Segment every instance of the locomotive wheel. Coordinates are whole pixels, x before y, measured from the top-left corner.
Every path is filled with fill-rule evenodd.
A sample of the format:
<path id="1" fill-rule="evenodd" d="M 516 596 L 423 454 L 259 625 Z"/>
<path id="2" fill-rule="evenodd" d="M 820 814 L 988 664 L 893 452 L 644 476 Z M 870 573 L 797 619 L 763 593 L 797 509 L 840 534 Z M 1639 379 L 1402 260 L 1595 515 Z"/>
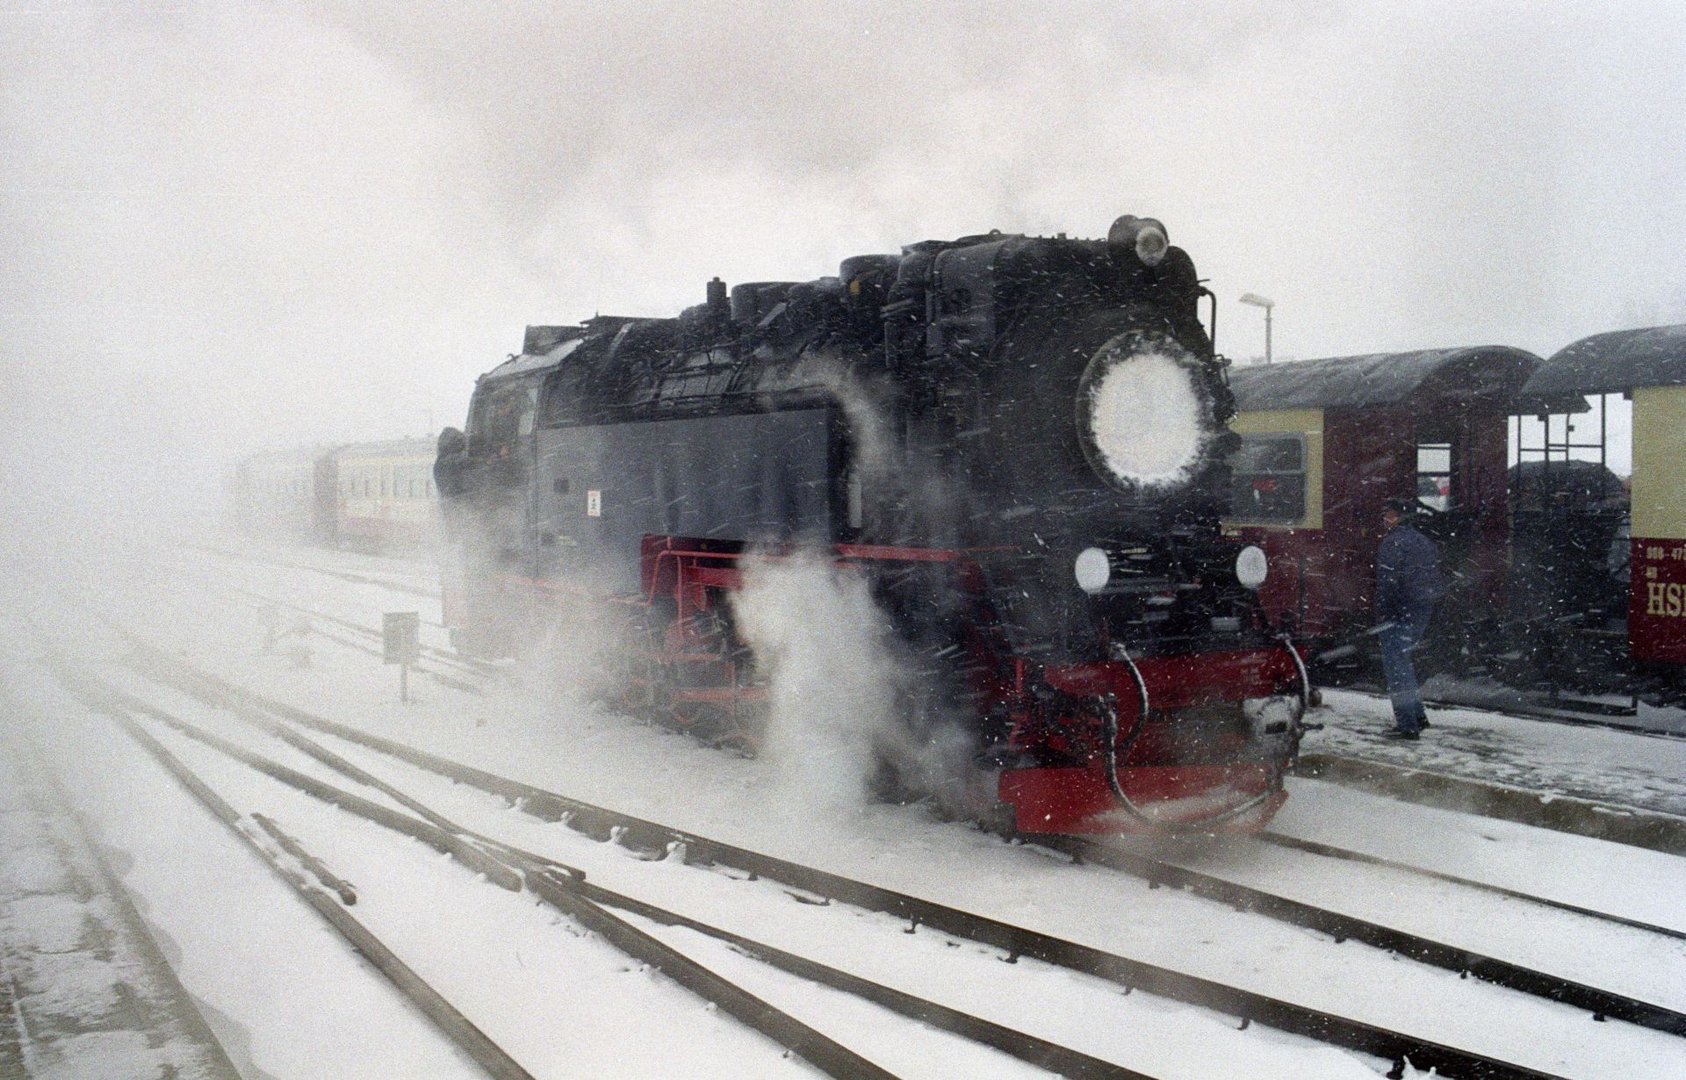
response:
<path id="1" fill-rule="evenodd" d="M 624 711 L 648 723 L 665 723 L 670 706 L 672 683 L 660 659 L 664 631 L 673 616 L 659 601 L 637 615 L 626 642 L 625 659 L 620 675 L 620 690 L 616 704 Z"/>

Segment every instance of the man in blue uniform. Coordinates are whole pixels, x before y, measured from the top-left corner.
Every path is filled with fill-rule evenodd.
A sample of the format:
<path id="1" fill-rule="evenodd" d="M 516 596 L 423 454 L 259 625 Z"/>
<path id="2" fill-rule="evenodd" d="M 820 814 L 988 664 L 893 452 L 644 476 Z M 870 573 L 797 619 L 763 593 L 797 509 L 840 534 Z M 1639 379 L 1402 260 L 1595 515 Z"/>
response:
<path id="1" fill-rule="evenodd" d="M 1389 738 L 1416 740 L 1427 721 L 1411 655 L 1425 634 L 1441 584 L 1438 553 L 1434 543 L 1408 523 L 1416 508 L 1413 500 L 1389 499 L 1382 515 L 1385 533 L 1378 550 L 1375 601 L 1376 614 L 1381 621 L 1380 642 L 1383 666 L 1396 724 L 1386 733 Z"/>

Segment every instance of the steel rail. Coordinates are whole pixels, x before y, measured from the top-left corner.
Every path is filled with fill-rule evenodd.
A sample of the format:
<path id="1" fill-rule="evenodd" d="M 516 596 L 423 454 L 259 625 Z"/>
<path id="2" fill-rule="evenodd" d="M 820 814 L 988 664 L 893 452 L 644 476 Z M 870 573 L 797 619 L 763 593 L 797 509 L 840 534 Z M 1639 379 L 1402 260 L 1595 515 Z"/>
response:
<path id="1" fill-rule="evenodd" d="M 383 638 L 382 631 L 336 615 L 306 606 L 276 599 L 255 591 L 235 587 L 229 590 L 255 603 L 291 611 L 326 621 L 368 638 L 379 640 Z M 435 646 L 421 645 L 421 651 L 433 659 L 474 675 L 489 675 L 500 670 L 493 664 L 464 657 L 454 651 Z"/>
<path id="2" fill-rule="evenodd" d="M 1536 904 L 1574 914 L 1680 940 L 1686 940 L 1686 930 L 1659 925 L 1500 886 L 1370 854 L 1267 830 L 1253 835 L 1255 841 L 1309 853 L 1324 857 L 1384 867 Z"/>
<path id="3" fill-rule="evenodd" d="M 196 549 L 225 558 L 286 569 L 301 570 L 338 578 L 355 583 L 372 585 L 407 594 L 437 600 L 440 592 L 377 577 L 315 566 L 304 563 L 294 563 L 271 557 L 262 557 L 245 553 L 235 552 L 207 545 L 193 545 Z"/>
<path id="4" fill-rule="evenodd" d="M 894 1075 L 732 983 L 672 947 L 602 909 L 616 907 L 666 925 L 684 927 L 720 940 L 788 973 L 844 991 L 919 1022 L 935 1026 L 1064 1076 L 1098 1080 L 1151 1080 L 1155 1078 L 1041 1038 L 970 1015 L 587 882 L 583 871 L 464 829 L 348 761 L 319 746 L 310 752 L 325 764 L 400 799 L 409 808 L 426 816 L 427 822 L 400 822 L 392 812 L 290 769 L 148 706 L 142 711 L 183 734 L 321 800 L 412 836 L 445 827 L 455 832 L 459 841 L 486 846 L 507 875 L 517 875 L 527 889 L 632 957 L 651 966 L 833 1076 L 869 1080 L 894 1080 Z M 114 688 L 96 687 L 110 691 L 115 704 L 132 709 L 146 704 Z M 319 861 L 292 841 L 288 853 L 317 865 Z M 286 741 L 303 749 L 311 741 L 293 732 Z"/>
<path id="5" fill-rule="evenodd" d="M 321 860 L 312 855 L 294 838 L 281 829 L 277 823 L 265 815 L 254 812 L 251 816 L 252 820 L 270 836 L 284 852 L 293 857 L 321 883 L 335 893 L 343 904 L 349 907 L 355 905 L 357 898 L 354 886 L 331 872 Z"/>
<path id="6" fill-rule="evenodd" d="M 435 989 L 406 964 L 334 898 L 285 865 L 241 825 L 241 816 L 184 764 L 116 704 L 85 700 L 85 704 L 111 717 L 189 793 L 263 859 L 265 863 L 428 1018 L 449 1039 L 496 1080 L 537 1080 Z"/>
<path id="7" fill-rule="evenodd" d="M 1050 840 L 1038 842 L 1088 861 L 1137 876 L 1153 887 L 1168 885 L 1229 906 L 1332 936 L 1338 944 L 1350 939 L 1423 963 L 1586 1011 L 1596 1021 L 1612 1018 L 1675 1035 L 1686 1035 L 1686 1013 L 1376 923 L 1167 862 L 1087 840 Z M 1518 892 L 1517 898 L 1533 899 Z"/>
<path id="8" fill-rule="evenodd" d="M 1390 1060 L 1398 1077 L 1406 1065 L 1472 1080 L 1549 1080 L 1551 1074 L 1133 959 L 717 841 L 599 807 L 459 763 L 312 714 L 226 682 L 158 649 L 141 647 L 159 678 L 175 671 L 181 686 L 231 708 L 257 708 L 395 757 L 501 797 L 546 820 L 566 820 L 573 828 L 600 838 L 616 835 L 658 853 L 672 844 L 684 844 L 688 859 L 731 866 L 870 910 L 891 914 L 963 938 L 1003 949 L 1010 959 L 1027 956 L 1179 1001 L 1217 1009 L 1242 1019 Z"/>

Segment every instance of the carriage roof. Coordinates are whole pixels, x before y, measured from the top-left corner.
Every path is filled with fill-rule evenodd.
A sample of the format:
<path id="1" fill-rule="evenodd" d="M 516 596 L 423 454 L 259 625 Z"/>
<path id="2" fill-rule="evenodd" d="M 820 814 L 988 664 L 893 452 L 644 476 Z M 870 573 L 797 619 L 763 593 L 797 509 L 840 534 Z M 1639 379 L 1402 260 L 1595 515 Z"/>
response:
<path id="1" fill-rule="evenodd" d="M 1686 385 L 1686 324 L 1600 333 L 1578 340 L 1543 361 L 1522 392 L 1528 398 L 1611 393 L 1641 387 Z"/>
<path id="2" fill-rule="evenodd" d="M 1471 401 L 1490 400 L 1507 405 L 1541 361 L 1534 353 L 1501 345 L 1335 357 L 1231 369 L 1230 380 L 1240 411 L 1304 408 L 1362 407 L 1458 400 Z"/>
<path id="3" fill-rule="evenodd" d="M 332 455 L 339 459 L 358 458 L 392 458 L 401 457 L 432 458 L 436 450 L 436 438 L 406 438 L 373 442 L 347 444 L 336 448 Z"/>

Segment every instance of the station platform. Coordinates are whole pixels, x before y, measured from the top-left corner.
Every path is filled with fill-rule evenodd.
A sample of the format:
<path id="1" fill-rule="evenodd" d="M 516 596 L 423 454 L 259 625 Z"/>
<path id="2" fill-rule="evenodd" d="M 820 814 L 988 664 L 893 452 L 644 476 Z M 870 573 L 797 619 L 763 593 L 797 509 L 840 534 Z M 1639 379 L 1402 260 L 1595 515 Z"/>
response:
<path id="1" fill-rule="evenodd" d="M 130 900 L 20 733 L 0 729 L 0 908 L 0 1078 L 110 1080 L 238 1080 L 239 1076 L 193 1001 L 178 981 Z"/>
<path id="2" fill-rule="evenodd" d="M 1324 726 L 1306 735 L 1296 775 L 1332 780 L 1398 798 L 1686 855 L 1686 737 L 1515 715 L 1485 709 L 1428 705 L 1429 727 L 1416 742 L 1384 738 L 1393 718 L 1386 696 L 1326 688 L 1322 705 L 1308 713 L 1307 722 Z"/>

